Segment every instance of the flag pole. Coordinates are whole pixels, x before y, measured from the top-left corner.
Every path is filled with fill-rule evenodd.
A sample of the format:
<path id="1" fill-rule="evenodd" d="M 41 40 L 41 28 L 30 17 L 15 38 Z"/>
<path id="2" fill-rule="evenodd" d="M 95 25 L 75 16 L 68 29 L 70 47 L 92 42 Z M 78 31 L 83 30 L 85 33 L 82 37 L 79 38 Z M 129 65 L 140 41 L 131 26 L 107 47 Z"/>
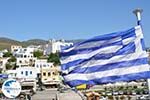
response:
<path id="1" fill-rule="evenodd" d="M 137 19 L 137 25 L 141 25 L 141 13 L 144 11 L 142 9 L 138 8 L 136 9 L 132 12 L 136 15 Z"/>
<path id="2" fill-rule="evenodd" d="M 132 12 L 136 15 L 137 19 L 137 25 L 141 25 L 141 13 L 144 11 L 142 9 L 138 8 L 136 9 Z M 148 87 L 149 99 L 150 97 L 150 79 L 147 79 L 147 83 Z"/>

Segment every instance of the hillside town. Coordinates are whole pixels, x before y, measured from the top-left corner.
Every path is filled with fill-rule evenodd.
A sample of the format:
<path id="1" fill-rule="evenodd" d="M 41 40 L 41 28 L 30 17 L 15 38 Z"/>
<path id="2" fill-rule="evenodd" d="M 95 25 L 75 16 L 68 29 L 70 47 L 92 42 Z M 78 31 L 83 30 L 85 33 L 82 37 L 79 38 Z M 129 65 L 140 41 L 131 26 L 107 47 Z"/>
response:
<path id="1" fill-rule="evenodd" d="M 35 46 L 36 45 L 31 45 L 27 47 L 23 47 L 20 45 L 11 45 L 10 50 L 5 49 L 0 51 L 0 86 L 2 87 L 3 82 L 7 79 L 11 78 L 15 79 L 20 82 L 20 83 L 22 87 L 22 92 L 32 91 L 33 94 L 37 92 L 36 91 L 41 89 L 42 90 L 48 88 L 57 88 L 61 82 L 60 69 L 60 64 L 58 56 L 58 52 L 60 51 L 60 47 L 63 46 L 70 46 L 74 44 L 70 42 L 66 42 L 63 40 L 56 40 L 52 39 L 54 40 L 49 40 L 49 42 L 48 44 Z"/>
<path id="2" fill-rule="evenodd" d="M 149 32 L 150 20 L 150 0 L 116 0 L 118 1 L 110 0 L 1 0 L 0 3 L 0 78 L 0 100 L 150 100 L 150 36 Z"/>

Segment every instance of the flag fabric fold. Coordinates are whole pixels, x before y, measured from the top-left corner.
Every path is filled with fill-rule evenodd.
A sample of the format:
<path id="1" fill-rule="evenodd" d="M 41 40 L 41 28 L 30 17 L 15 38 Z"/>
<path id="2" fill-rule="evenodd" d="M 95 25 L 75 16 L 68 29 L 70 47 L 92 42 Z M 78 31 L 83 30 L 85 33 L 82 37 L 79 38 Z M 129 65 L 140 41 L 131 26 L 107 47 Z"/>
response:
<path id="1" fill-rule="evenodd" d="M 146 79 L 150 77 L 150 73 L 149 69 L 150 67 L 148 64 L 148 56 L 145 50 L 144 42 L 143 37 L 141 26 L 137 26 L 135 27 L 124 31 L 116 32 L 112 33 L 95 37 L 76 44 L 68 48 L 63 49 L 60 53 L 61 61 L 61 69 L 63 74 L 64 80 L 67 84 L 73 87 L 82 84 L 89 84 L 94 85 L 98 84 L 111 83 L 121 81 L 128 81 L 142 79 Z"/>

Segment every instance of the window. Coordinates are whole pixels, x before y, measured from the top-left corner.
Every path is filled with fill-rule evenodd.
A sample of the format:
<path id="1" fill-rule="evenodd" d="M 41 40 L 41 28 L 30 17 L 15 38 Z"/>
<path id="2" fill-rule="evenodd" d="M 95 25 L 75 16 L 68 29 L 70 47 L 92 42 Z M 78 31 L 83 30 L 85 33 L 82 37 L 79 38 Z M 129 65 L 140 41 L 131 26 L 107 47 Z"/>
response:
<path id="1" fill-rule="evenodd" d="M 30 71 L 30 74 L 32 74 L 32 71 Z"/>
<path id="2" fill-rule="evenodd" d="M 55 72 L 52 72 L 53 75 L 55 75 Z"/>
<path id="3" fill-rule="evenodd" d="M 52 73 L 48 72 L 48 76 L 52 75 L 50 74 Z"/>
<path id="4" fill-rule="evenodd" d="M 22 63 L 21 59 L 19 62 L 20 63 Z"/>
<path id="5" fill-rule="evenodd" d="M 57 75 L 57 72 L 52 72 L 53 75 Z"/>
<path id="6" fill-rule="evenodd" d="M 45 63 L 44 65 L 43 63 L 43 67 L 46 67 Z"/>
<path id="7" fill-rule="evenodd" d="M 25 58 L 28 56 L 24 55 L 24 59 Z"/>
<path id="8" fill-rule="evenodd" d="M 28 71 L 25 71 L 25 75 L 28 76 Z"/>
<path id="9" fill-rule="evenodd" d="M 21 71 L 22 76 L 23 75 L 23 71 Z"/>
<path id="10" fill-rule="evenodd" d="M 43 72 L 43 76 L 46 76 L 46 74 L 47 73 Z"/>
<path id="11" fill-rule="evenodd" d="M 21 56 L 22 59 L 23 57 L 23 55 L 19 55 Z"/>

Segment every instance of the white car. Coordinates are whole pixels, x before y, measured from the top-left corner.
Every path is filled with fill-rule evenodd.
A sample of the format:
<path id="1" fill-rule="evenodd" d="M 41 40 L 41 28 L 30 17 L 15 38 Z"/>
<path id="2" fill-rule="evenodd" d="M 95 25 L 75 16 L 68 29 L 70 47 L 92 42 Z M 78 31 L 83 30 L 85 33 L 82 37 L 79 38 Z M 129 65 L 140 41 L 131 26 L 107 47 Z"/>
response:
<path id="1" fill-rule="evenodd" d="M 99 100 L 106 100 L 108 99 L 102 96 L 101 95 Z"/>

